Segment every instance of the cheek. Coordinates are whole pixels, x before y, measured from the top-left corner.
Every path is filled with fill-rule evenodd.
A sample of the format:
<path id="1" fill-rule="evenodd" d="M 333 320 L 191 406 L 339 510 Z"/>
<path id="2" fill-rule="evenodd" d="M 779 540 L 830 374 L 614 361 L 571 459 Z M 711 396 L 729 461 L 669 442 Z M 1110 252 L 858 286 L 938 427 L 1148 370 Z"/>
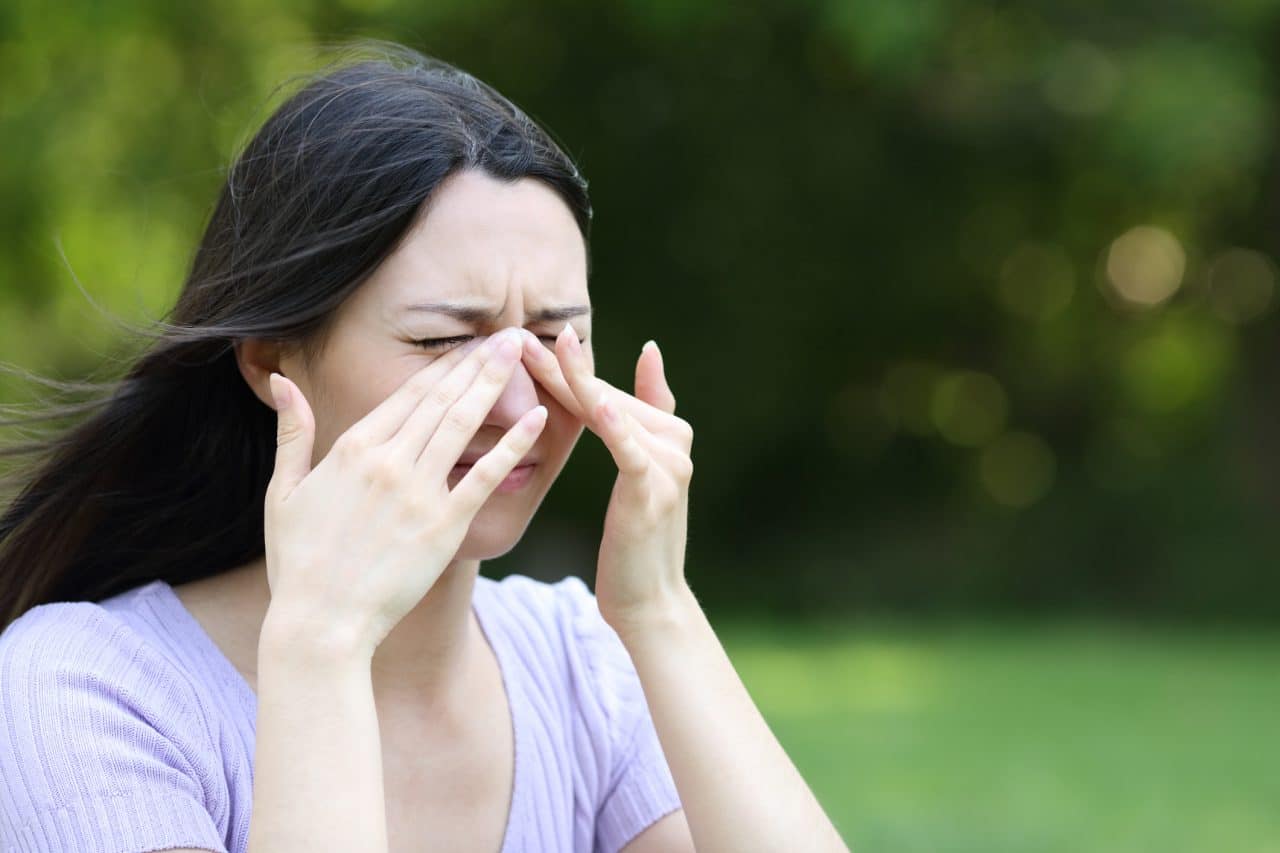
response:
<path id="1" fill-rule="evenodd" d="M 562 462 L 570 453 L 584 430 L 584 424 L 554 401 L 548 404 L 548 418 L 539 442 L 544 445 L 546 457 Z"/>
<path id="2" fill-rule="evenodd" d="M 386 400 L 410 374 L 390 375 L 374 373 L 370 376 L 346 375 L 329 379 L 316 392 L 317 396 L 314 401 L 309 399 L 316 419 L 318 441 L 323 437 L 324 446 L 330 447 L 335 440 Z"/>
<path id="3" fill-rule="evenodd" d="M 343 389 L 345 395 L 341 401 L 335 401 L 340 409 L 348 427 L 365 417 L 385 401 L 399 386 L 401 379 L 397 377 L 374 376 L 363 382 L 357 380 Z"/>

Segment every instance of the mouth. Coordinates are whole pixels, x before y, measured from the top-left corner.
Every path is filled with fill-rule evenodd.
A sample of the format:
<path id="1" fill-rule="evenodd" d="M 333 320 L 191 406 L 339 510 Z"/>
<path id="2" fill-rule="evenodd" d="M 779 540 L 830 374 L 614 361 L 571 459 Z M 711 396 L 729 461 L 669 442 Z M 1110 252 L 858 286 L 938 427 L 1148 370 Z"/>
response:
<path id="1" fill-rule="evenodd" d="M 495 489 L 496 492 L 508 493 L 518 491 L 530 482 L 537 467 L 537 463 L 523 463 L 513 468 Z M 450 474 L 451 478 L 461 479 L 472 469 L 472 463 L 459 463 L 452 468 Z"/>

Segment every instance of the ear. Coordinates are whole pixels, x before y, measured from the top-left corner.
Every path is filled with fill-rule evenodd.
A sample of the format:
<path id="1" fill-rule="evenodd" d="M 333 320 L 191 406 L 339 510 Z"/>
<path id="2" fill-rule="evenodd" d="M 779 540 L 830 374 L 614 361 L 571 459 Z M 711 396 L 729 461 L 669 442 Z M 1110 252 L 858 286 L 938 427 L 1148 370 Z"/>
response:
<path id="1" fill-rule="evenodd" d="M 238 368 L 249 387 L 258 398 L 271 409 L 276 409 L 270 386 L 269 377 L 272 372 L 278 372 L 292 379 L 288 372 L 288 368 L 282 365 L 280 346 L 276 342 L 258 338 L 238 339 L 233 345 Z"/>

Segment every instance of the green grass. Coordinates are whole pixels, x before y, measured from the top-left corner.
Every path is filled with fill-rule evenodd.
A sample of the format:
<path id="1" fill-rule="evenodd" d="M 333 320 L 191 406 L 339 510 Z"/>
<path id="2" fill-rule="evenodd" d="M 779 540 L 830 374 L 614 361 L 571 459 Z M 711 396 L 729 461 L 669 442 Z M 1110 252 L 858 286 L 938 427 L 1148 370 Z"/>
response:
<path id="1" fill-rule="evenodd" d="M 851 847 L 862 851 L 1280 851 L 1280 636 L 1128 628 L 1112 625 L 893 627 L 784 629 L 717 622 L 717 630 L 760 709 Z"/>

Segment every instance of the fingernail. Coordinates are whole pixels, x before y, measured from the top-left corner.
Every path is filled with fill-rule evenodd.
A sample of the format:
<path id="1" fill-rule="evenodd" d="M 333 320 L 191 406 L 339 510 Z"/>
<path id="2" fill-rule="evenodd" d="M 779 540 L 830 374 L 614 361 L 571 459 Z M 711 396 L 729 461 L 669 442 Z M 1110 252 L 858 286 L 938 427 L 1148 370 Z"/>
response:
<path id="1" fill-rule="evenodd" d="M 571 322 L 566 322 L 566 329 L 569 333 L 569 344 L 570 348 L 575 349 L 579 348 L 579 344 L 576 330 L 572 326 Z"/>
<path id="2" fill-rule="evenodd" d="M 538 404 L 532 411 L 536 413 L 528 422 L 528 427 L 531 432 L 537 430 L 547 418 L 548 413 L 547 406 Z"/>
<path id="3" fill-rule="evenodd" d="M 289 391 L 281 375 L 273 371 L 269 377 L 269 385 L 276 407 L 278 411 L 283 410 L 288 407 L 289 399 Z"/>
<path id="4" fill-rule="evenodd" d="M 657 349 L 657 345 L 654 340 L 650 339 L 642 346 L 642 350 L 653 349 Z"/>

